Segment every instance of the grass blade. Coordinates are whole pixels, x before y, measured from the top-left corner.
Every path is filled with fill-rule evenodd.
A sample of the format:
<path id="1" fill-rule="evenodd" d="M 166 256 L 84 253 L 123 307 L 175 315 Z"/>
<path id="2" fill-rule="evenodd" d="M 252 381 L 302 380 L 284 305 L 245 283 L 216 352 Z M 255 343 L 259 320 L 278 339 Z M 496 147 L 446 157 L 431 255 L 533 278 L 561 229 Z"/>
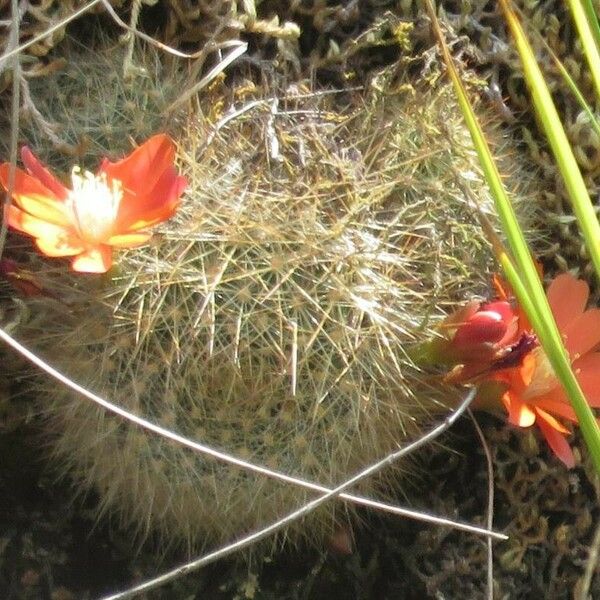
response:
<path id="1" fill-rule="evenodd" d="M 591 23 L 595 22 L 597 29 L 598 23 L 597 17 L 590 19 L 589 14 L 585 9 L 580 0 L 568 0 L 569 7 L 572 15 L 573 20 L 576 26 L 582 46 L 590 71 L 595 88 L 597 97 L 600 98 L 600 53 L 598 45 L 598 40 L 594 36 Z"/>
<path id="2" fill-rule="evenodd" d="M 537 31 L 533 31 L 537 39 L 544 47 L 553 61 L 560 74 L 574 96 L 580 107 L 585 111 L 588 116 L 590 124 L 594 129 L 600 138 L 600 124 L 592 108 L 583 95 L 575 82 L 560 59 L 542 35 Z M 522 17 L 521 10 L 517 13 Z"/>
<path id="3" fill-rule="evenodd" d="M 600 280 L 600 227 L 584 181 L 542 73 L 537 63 L 532 49 L 515 14 L 507 0 L 501 0 L 501 4 L 521 58 L 524 72 L 531 94 L 534 106 L 554 155 L 563 179 L 597 275 Z"/>
<path id="4" fill-rule="evenodd" d="M 446 64 L 483 170 L 493 195 L 502 226 L 514 257 L 514 262 L 505 250 L 500 252 L 499 260 L 518 300 L 525 311 L 534 329 L 556 375 L 568 395 L 576 414 L 585 440 L 596 468 L 600 474 L 600 429 L 573 372 L 559 332 L 549 306 L 534 262 L 503 185 L 483 132 L 478 122 L 464 87 L 450 55 L 430 0 L 426 0 L 427 9 Z M 538 76 L 545 88 L 545 83 L 529 47 L 528 71 L 537 68 Z M 524 37 L 521 30 L 517 45 L 526 55 L 526 48 L 523 43 Z M 511 29 L 518 23 L 513 13 L 509 23 Z M 564 138 L 560 141 L 571 150 L 563 130 Z M 506 8 L 506 0 L 502 0 L 502 6 Z M 596 239 L 600 244 L 600 231 Z M 596 226 L 598 225 L 590 205 Z M 598 263 L 600 266 L 600 253 L 598 253 Z M 585 186 L 579 173 L 584 191 Z M 588 233 L 592 236 L 593 226 Z M 572 161 L 575 161 L 571 151 Z"/>

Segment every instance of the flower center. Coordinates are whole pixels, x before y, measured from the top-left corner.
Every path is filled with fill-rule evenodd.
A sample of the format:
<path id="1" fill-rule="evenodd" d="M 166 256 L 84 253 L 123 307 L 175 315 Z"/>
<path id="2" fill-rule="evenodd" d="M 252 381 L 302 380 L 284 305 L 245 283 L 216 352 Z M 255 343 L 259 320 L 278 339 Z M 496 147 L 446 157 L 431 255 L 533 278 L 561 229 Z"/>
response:
<path id="1" fill-rule="evenodd" d="M 105 174 L 95 175 L 88 171 L 83 171 L 78 167 L 74 167 L 72 171 L 72 189 L 69 193 L 67 201 L 73 213 L 80 238 L 92 244 L 105 243 L 113 233 L 120 204 L 123 195 L 121 183 L 117 180 L 113 180 L 109 183 Z"/>
<path id="2" fill-rule="evenodd" d="M 534 399 L 553 390 L 559 383 L 550 363 L 542 348 L 538 346 L 530 352 L 535 358 L 535 369 L 533 373 L 532 380 L 521 397 L 525 401 Z"/>

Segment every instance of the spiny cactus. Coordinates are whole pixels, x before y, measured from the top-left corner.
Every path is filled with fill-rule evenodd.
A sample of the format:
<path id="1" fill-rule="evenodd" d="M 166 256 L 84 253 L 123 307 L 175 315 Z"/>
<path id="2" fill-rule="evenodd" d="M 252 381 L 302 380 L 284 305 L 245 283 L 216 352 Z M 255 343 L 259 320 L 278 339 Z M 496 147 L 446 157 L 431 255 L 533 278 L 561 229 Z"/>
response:
<path id="1" fill-rule="evenodd" d="M 207 98 L 208 112 L 191 120 L 180 136 L 180 165 L 190 184 L 178 215 L 147 246 L 121 253 L 110 275 L 97 279 L 69 273 L 52 262 L 35 261 L 42 283 L 61 300 L 40 297 L 30 300 L 31 319 L 20 332 L 76 380 L 131 410 L 189 437 L 275 469 L 331 486 L 416 436 L 430 416 L 456 398 L 409 360 L 410 345 L 431 335 L 445 311 L 471 294 L 484 291 L 493 264 L 489 248 L 459 182 L 468 183 L 488 214 L 491 200 L 477 170 L 477 160 L 450 87 L 424 84 L 418 89 L 408 86 L 359 92 L 313 92 L 300 86 L 273 94 L 237 90 L 237 113 L 222 112 L 223 103 Z M 74 476 L 83 489 L 98 489 L 101 509 L 136 525 L 141 536 L 158 530 L 167 542 L 201 546 L 206 542 L 223 542 L 267 523 L 305 502 L 307 492 L 200 456 L 131 426 L 48 380 L 39 379 L 38 396 L 59 469 Z M 286 534 L 318 542 L 331 533 L 349 507 L 333 502 Z M 511 150 L 502 159 L 514 190 L 526 191 L 530 177 Z M 384 481 L 367 481 L 360 491 L 372 495 L 396 480 L 397 470 Z M 502 132 L 489 125 L 490 137 L 501 155 L 506 148 Z M 527 221 L 532 206 L 523 192 L 517 198 L 518 209 Z"/>
<path id="2" fill-rule="evenodd" d="M 50 66 L 36 76 L 28 75 L 28 84 L 24 89 L 24 109 L 20 125 L 20 136 L 39 151 L 41 158 L 64 170 L 69 170 L 75 159 L 88 167 L 95 165 L 98 156 L 125 153 L 131 148 L 131 139 L 143 140 L 156 131 L 171 128 L 177 114 L 166 114 L 169 107 L 178 97 L 186 79 L 181 58 L 168 61 L 166 56 L 154 47 L 138 41 L 131 60 L 133 74 L 124 72 L 127 50 L 123 44 L 96 26 L 88 25 L 85 44 L 74 37 L 67 37 L 60 46 L 60 54 L 52 56 Z M 9 140 L 8 136 L 0 142 L 6 154 Z M 10 119 L 10 110 L 2 118 Z"/>

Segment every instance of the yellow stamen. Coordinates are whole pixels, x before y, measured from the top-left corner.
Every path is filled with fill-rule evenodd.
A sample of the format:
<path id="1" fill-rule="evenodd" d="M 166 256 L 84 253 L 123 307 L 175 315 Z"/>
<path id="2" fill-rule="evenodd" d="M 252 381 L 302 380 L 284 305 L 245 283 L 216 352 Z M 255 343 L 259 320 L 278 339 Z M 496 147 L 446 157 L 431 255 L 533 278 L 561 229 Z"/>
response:
<path id="1" fill-rule="evenodd" d="M 88 171 L 83 171 L 78 167 L 74 167 L 72 171 L 72 189 L 68 194 L 67 202 L 71 209 L 80 238 L 92 244 L 102 243 L 113 235 L 115 223 L 123 194 L 121 183 L 117 180 L 112 180 L 109 184 L 105 174 L 95 175 Z"/>

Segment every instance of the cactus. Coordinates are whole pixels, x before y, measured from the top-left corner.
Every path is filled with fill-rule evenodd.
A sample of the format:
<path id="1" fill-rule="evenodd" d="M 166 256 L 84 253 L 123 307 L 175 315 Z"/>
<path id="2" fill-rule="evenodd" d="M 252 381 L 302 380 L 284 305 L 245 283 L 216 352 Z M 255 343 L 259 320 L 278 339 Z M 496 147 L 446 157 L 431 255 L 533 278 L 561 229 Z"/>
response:
<path id="1" fill-rule="evenodd" d="M 99 27 L 89 24 L 86 29 L 85 44 L 77 38 L 67 36 L 47 67 L 38 74 L 32 70 L 23 89 L 24 110 L 20 125 L 20 136 L 39 152 L 42 159 L 65 171 L 69 171 L 75 159 L 83 165 L 93 168 L 97 165 L 97 157 L 109 154 L 125 154 L 131 147 L 131 139 L 144 140 L 157 130 L 164 130 L 176 120 L 177 115 L 164 116 L 170 105 L 178 96 L 186 78 L 181 61 L 168 62 L 156 49 L 142 42 L 137 42 L 131 61 L 135 76 L 123 74 L 123 66 L 127 58 L 127 49 L 120 41 Z M 4 156 L 8 151 L 9 137 L 5 136 L 0 142 Z M 1 118 L 8 120 L 11 114 L 8 110 Z M 167 78 L 170 84 L 163 84 Z M 8 123 L 0 122 L 6 128 Z"/>
<path id="2" fill-rule="evenodd" d="M 53 261 L 30 258 L 43 286 L 56 296 L 29 298 L 30 319 L 19 332 L 74 379 L 132 411 L 191 438 L 283 472 L 333 486 L 419 433 L 425 423 L 455 400 L 454 393 L 409 360 L 410 346 L 432 334 L 445 313 L 470 294 L 483 293 L 493 264 L 488 244 L 458 183 L 460 179 L 469 184 L 489 214 L 491 202 L 451 88 L 424 82 L 417 90 L 411 86 L 356 92 L 315 92 L 299 87 L 273 94 L 239 88 L 235 95 L 241 109 L 236 117 L 220 112 L 223 103 L 207 97 L 207 113 L 193 118 L 179 135 L 179 162 L 191 185 L 178 214 L 147 246 L 121 253 L 111 274 L 97 278 L 73 274 Z M 312 497 L 304 491 L 203 457 L 129 425 L 43 377 L 36 382 L 40 408 L 59 471 L 73 475 L 82 490 L 98 490 L 100 511 L 134 524 L 142 538 L 156 530 L 167 543 L 197 546 L 225 541 L 270 522 Z M 533 205 L 526 199 L 530 178 L 512 149 L 506 153 L 505 132 L 488 122 L 489 134 L 517 191 L 517 208 L 527 223 Z M 353 509 L 332 502 L 286 533 L 288 539 L 321 542 Z M 398 471 L 390 471 L 382 478 L 364 483 L 360 492 L 380 495 L 397 483 Z"/>

